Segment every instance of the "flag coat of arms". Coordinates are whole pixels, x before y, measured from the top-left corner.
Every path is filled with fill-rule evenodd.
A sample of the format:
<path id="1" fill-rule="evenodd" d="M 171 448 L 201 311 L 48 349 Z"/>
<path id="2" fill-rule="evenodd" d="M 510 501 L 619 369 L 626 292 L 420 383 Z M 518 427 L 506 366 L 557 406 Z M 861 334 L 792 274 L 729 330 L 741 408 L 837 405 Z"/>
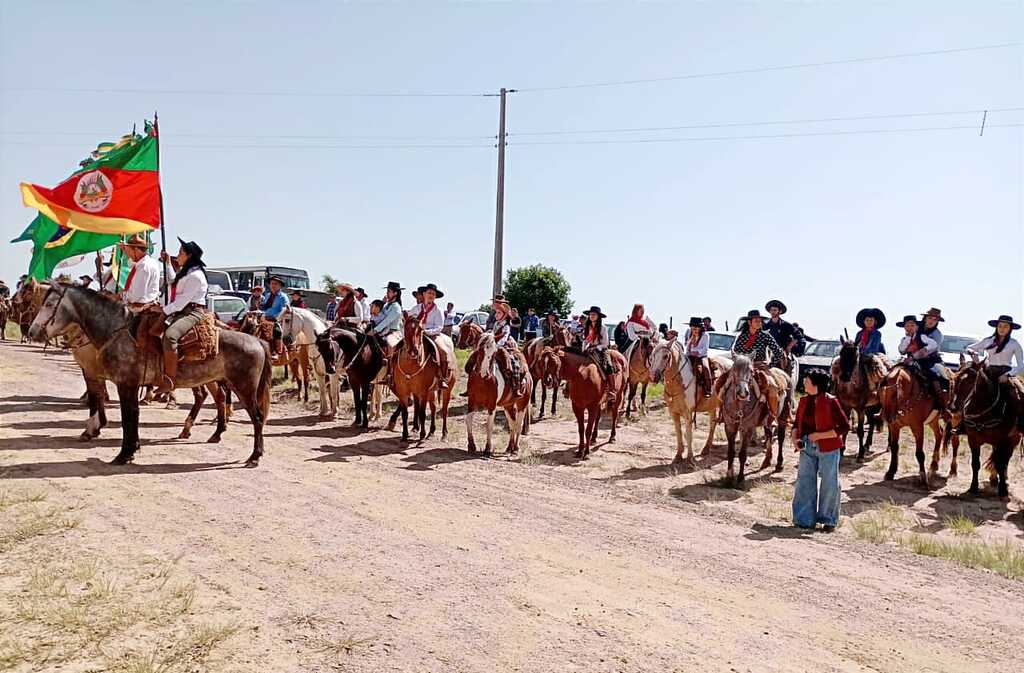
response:
<path id="1" fill-rule="evenodd" d="M 161 225 L 158 151 L 156 127 L 147 125 L 147 134 L 143 136 L 133 135 L 127 136 L 114 146 L 96 152 L 70 177 L 52 189 L 29 183 L 21 183 L 21 190 L 24 205 L 35 209 L 64 228 L 100 234 L 126 234 L 148 232 Z"/>

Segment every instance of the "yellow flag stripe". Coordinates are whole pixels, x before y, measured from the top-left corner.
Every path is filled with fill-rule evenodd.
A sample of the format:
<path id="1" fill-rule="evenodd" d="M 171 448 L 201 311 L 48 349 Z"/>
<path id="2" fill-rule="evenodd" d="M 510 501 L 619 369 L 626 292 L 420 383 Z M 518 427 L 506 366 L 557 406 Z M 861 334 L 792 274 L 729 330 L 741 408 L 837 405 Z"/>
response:
<path id="1" fill-rule="evenodd" d="M 66 228 L 102 234 L 125 234 L 140 233 L 154 229 L 146 223 L 126 218 L 115 218 L 83 213 L 64 208 L 48 200 L 38 193 L 30 183 L 20 183 L 21 190 L 24 206 L 33 208 Z"/>

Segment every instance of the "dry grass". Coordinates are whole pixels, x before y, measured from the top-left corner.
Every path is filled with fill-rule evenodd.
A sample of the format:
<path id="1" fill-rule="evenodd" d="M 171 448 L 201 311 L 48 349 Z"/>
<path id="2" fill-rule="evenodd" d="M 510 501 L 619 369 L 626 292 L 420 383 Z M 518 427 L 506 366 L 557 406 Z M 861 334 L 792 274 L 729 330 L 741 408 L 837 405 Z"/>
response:
<path id="1" fill-rule="evenodd" d="M 949 530 L 955 535 L 959 537 L 971 537 L 977 535 L 977 526 L 975 522 L 961 512 L 960 514 L 945 517 L 943 521 L 945 528 Z"/>
<path id="2" fill-rule="evenodd" d="M 340 658 L 344 655 L 349 655 L 360 649 L 366 648 L 370 648 L 377 639 L 376 637 L 359 638 L 347 635 L 340 638 L 332 639 L 320 639 L 317 643 L 317 650 L 334 658 Z"/>
<path id="3" fill-rule="evenodd" d="M 918 554 L 950 560 L 967 567 L 988 569 L 1011 579 L 1024 579 L 1024 547 L 1010 541 L 995 542 L 975 541 L 948 541 L 933 535 L 913 534 L 904 538 L 901 543 Z"/>
<path id="4" fill-rule="evenodd" d="M 881 504 L 878 510 L 862 514 L 851 521 L 851 527 L 856 537 L 876 544 L 897 541 L 904 532 L 917 525 L 917 519 L 903 508 L 891 502 Z"/>

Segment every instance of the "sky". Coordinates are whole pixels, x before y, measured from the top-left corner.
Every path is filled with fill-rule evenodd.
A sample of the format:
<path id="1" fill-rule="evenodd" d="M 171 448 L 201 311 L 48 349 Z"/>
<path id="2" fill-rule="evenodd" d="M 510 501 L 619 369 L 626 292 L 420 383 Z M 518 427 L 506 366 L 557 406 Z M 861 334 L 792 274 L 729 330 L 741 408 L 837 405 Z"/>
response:
<path id="1" fill-rule="evenodd" d="M 792 3 L 398 3 L 266 2 L 140 3 L 0 2 L 0 236 L 15 238 L 35 214 L 20 204 L 19 181 L 55 186 L 97 142 L 114 139 L 159 110 L 167 235 L 199 241 L 211 266 L 274 264 L 306 268 L 314 279 L 327 272 L 377 293 L 391 279 L 410 287 L 435 281 L 462 310 L 474 308 L 491 296 L 498 101 L 492 94 L 502 87 L 520 89 L 509 96 L 504 255 L 506 269 L 536 263 L 557 267 L 570 281 L 577 310 L 596 304 L 618 320 L 638 301 L 657 322 L 710 314 L 719 325 L 778 296 L 813 336 L 835 338 L 862 306 L 879 306 L 890 316 L 885 341 L 894 344 L 898 317 L 937 305 L 947 317 L 946 332 L 981 335 L 995 314 L 1024 315 L 1024 109 L 1024 83 L 1024 46 L 796 68 L 770 68 L 1024 42 L 1024 2 Z M 0 245 L 0 276 L 11 284 L 28 266 L 30 244 Z M 583 133 L 579 131 L 697 126 L 701 128 Z M 573 85 L 643 80 L 654 82 L 578 87 Z"/>

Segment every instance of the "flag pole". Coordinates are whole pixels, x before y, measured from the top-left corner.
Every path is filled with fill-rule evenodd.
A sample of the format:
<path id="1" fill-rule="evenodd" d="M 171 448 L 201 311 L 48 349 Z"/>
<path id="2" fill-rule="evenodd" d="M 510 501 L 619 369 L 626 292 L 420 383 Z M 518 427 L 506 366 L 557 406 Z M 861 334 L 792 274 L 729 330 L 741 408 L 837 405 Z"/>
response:
<path id="1" fill-rule="evenodd" d="M 156 111 L 154 111 L 154 121 L 153 128 L 156 139 L 156 157 L 158 180 L 158 186 L 160 217 L 161 249 L 162 255 L 166 253 L 166 228 L 164 216 L 164 208 L 162 190 L 162 183 L 160 175 L 160 135 L 158 123 L 158 116 Z M 164 304 L 168 303 L 168 288 L 167 265 L 162 258 L 161 262 L 163 281 L 163 294 Z"/>

